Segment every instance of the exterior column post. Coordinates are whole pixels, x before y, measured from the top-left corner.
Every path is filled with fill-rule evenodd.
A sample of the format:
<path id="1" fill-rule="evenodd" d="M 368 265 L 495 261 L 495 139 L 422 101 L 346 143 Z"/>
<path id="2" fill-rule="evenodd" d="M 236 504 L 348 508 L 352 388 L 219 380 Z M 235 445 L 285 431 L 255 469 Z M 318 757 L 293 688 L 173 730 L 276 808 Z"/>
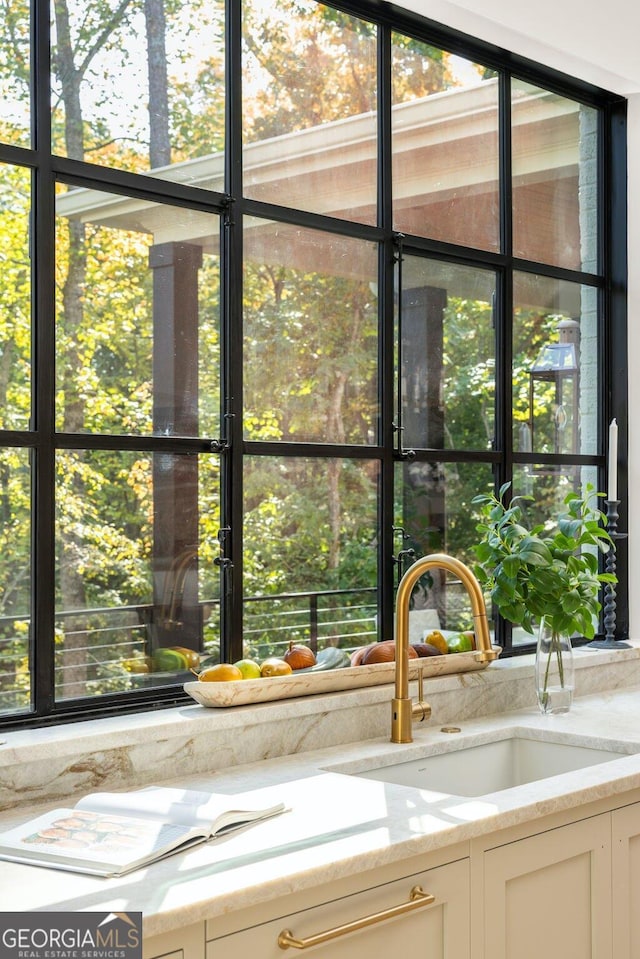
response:
<path id="1" fill-rule="evenodd" d="M 169 242 L 152 246 L 148 262 L 153 272 L 153 428 L 155 435 L 196 437 L 198 433 L 198 273 L 203 261 L 202 248 L 193 244 Z M 155 452 L 153 458 L 153 517 L 154 647 L 179 645 L 199 650 L 202 640 L 202 614 L 199 606 L 198 579 L 198 459 L 196 455 Z"/>

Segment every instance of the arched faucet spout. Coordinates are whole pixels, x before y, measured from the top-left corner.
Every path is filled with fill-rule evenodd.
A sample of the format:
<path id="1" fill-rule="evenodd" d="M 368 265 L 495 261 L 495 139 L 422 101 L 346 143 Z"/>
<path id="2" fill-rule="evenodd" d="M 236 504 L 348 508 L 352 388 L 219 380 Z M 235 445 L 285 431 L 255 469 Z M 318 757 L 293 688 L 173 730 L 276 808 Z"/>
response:
<path id="1" fill-rule="evenodd" d="M 470 569 L 462 562 L 446 554 L 431 554 L 418 559 L 407 571 L 400 582 L 396 598 L 395 677 L 395 696 L 392 702 L 392 720 L 391 741 L 397 743 L 412 743 L 412 725 L 414 716 L 424 714 L 424 704 L 413 704 L 409 696 L 409 608 L 412 591 L 419 578 L 431 568 L 441 568 L 458 577 L 469 595 L 474 623 L 476 658 L 484 663 L 496 659 L 496 652 L 491 645 L 485 603 L 480 585 Z"/>

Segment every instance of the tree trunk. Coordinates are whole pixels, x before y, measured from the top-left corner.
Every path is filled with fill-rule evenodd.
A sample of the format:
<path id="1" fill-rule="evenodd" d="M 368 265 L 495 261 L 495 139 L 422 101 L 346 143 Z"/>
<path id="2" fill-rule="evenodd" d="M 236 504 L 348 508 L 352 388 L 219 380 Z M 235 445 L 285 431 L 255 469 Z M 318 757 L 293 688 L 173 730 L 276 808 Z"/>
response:
<path id="1" fill-rule="evenodd" d="M 342 504 L 339 484 L 342 465 L 338 459 L 328 459 L 327 465 L 328 507 L 331 544 L 328 561 L 329 569 L 337 571 L 340 565 L 341 555 Z M 332 391 L 329 397 L 327 421 L 327 436 L 330 442 L 344 445 L 345 435 L 343 413 L 344 396 L 349 375 L 347 371 L 338 369 L 335 374 Z M 350 343 L 346 350 L 347 356 L 355 350 L 362 330 L 363 314 L 361 306 L 355 296 L 352 303 L 353 319 L 350 334 Z M 334 635 L 327 640 L 327 644 L 336 644 L 338 640 L 334 630 Z M 331 600 L 328 604 L 329 608 L 333 608 L 341 601 Z"/>
<path id="2" fill-rule="evenodd" d="M 62 299 L 65 330 L 68 338 L 69 350 L 63 360 L 64 432 L 78 432 L 83 425 L 85 410 L 84 400 L 78 395 L 76 378 L 80 367 L 77 334 L 82 325 L 83 311 L 82 300 L 86 278 L 85 226 L 73 220 L 68 223 L 69 233 L 68 271 L 63 288 Z M 68 8 L 66 0 L 55 0 L 57 43 L 56 67 L 61 86 L 64 105 L 65 141 L 67 156 L 77 159 L 84 159 L 83 121 L 80 94 L 81 77 L 75 67 Z M 63 672 L 56 671 L 57 685 L 64 683 L 58 694 L 63 698 L 86 695 L 87 665 L 87 643 L 86 616 L 81 614 L 64 620 L 64 645 L 62 655 Z M 60 546 L 59 565 L 60 603 L 63 610 L 76 609 L 81 610 L 86 607 L 86 596 L 83 578 L 78 569 L 78 558 L 83 546 L 82 537 L 73 529 L 63 528 L 58 531 Z M 85 484 L 75 469 L 66 493 L 82 501 L 86 496 Z M 83 458 L 82 450 L 71 454 L 78 460 Z"/>
<path id="3" fill-rule="evenodd" d="M 55 70 L 61 86 L 61 94 L 64 107 L 64 131 L 67 157 L 80 160 L 85 159 L 84 126 L 81 99 L 81 89 L 83 77 L 91 61 L 122 21 L 132 0 L 120 0 L 115 10 L 109 10 L 101 27 L 92 38 L 92 45 L 85 49 L 81 66 L 77 67 L 67 0 L 54 0 L 57 42 L 55 57 Z M 64 432 L 79 433 L 84 425 L 85 403 L 77 388 L 77 377 L 82 363 L 78 345 L 78 335 L 83 323 L 83 302 L 87 269 L 86 230 L 82 223 L 71 220 L 68 225 L 69 233 L 68 270 L 62 293 L 63 321 L 68 340 L 68 349 L 63 361 Z M 57 673 L 57 682 L 63 677 L 64 687 L 58 691 L 62 699 L 87 695 L 88 663 L 87 648 L 89 635 L 86 613 L 76 615 L 64 619 L 63 673 Z M 60 554 L 59 602 L 62 610 L 85 610 L 86 594 L 83 578 L 78 569 L 78 560 L 84 544 L 81 532 L 65 528 L 59 530 Z M 164 17 L 163 0 L 145 0 L 145 11 L 160 31 L 154 54 L 154 64 L 157 69 L 157 58 L 164 55 Z M 164 64 L 164 79 L 157 84 L 149 83 L 154 90 L 150 104 L 164 118 L 160 126 L 166 130 L 168 126 L 166 102 L 166 64 Z M 82 502 L 86 500 L 87 493 L 83 477 L 75 468 L 67 479 L 67 494 Z M 155 88 L 164 86 L 165 106 L 160 105 Z M 83 460 L 84 453 L 80 450 L 73 454 L 76 464 Z M 159 128 L 152 122 L 152 131 Z"/>
<path id="4" fill-rule="evenodd" d="M 144 6 L 147 42 L 149 97 L 149 159 L 151 169 L 167 165 L 171 162 L 171 146 L 169 130 L 168 89 L 166 51 L 166 26 L 164 6 L 164 0 L 145 0 Z"/>

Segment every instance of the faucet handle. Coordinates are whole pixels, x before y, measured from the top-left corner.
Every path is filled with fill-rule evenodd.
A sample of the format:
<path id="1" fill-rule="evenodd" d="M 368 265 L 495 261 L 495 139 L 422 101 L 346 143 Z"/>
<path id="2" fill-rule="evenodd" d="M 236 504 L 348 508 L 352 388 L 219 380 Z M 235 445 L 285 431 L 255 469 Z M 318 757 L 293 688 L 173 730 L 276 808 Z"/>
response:
<path id="1" fill-rule="evenodd" d="M 424 701 L 424 676 L 422 667 L 418 662 L 417 666 L 418 670 L 418 701 L 412 704 L 412 716 L 414 720 L 421 722 L 430 717 L 431 713 L 431 707 L 428 703 Z"/>
<path id="2" fill-rule="evenodd" d="M 418 690 L 418 700 L 414 702 L 409 697 L 393 698 L 392 703 L 392 732 L 391 741 L 397 743 L 409 743 L 413 741 L 412 726 L 414 721 L 422 722 L 431 716 L 431 706 L 423 700 L 424 693 L 423 670 L 421 660 L 412 660 L 411 665 L 417 666 Z"/>

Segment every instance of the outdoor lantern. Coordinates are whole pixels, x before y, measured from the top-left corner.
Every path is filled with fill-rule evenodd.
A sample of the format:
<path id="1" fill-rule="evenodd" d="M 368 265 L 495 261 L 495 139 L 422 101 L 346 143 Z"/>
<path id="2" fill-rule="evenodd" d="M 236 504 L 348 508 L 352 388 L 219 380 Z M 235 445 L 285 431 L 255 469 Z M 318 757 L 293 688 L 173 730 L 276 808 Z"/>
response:
<path id="1" fill-rule="evenodd" d="M 572 454 L 578 452 L 579 411 L 579 372 L 578 359 L 580 328 L 578 320 L 564 319 L 558 322 L 559 341 L 544 344 L 529 371 L 529 420 L 531 450 L 540 453 Z"/>

